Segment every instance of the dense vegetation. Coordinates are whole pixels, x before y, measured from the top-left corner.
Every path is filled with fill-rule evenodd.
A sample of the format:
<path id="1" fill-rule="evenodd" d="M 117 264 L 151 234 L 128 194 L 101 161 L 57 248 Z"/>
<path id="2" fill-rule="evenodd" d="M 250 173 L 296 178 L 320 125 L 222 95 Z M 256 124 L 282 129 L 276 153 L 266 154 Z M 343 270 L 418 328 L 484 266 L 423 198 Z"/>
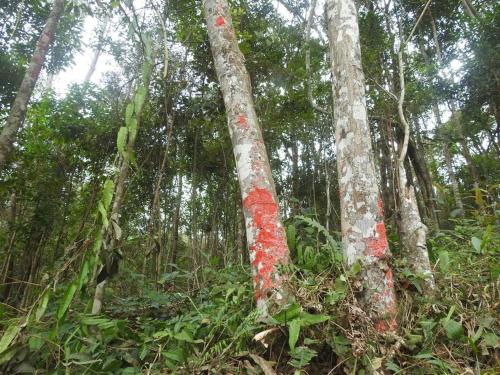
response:
<path id="1" fill-rule="evenodd" d="M 500 346 L 498 337 L 500 221 L 500 98 L 499 67 L 500 3 L 486 0 L 359 0 L 357 6 L 371 142 L 389 244 L 397 301 L 397 330 L 382 333 L 361 301 L 363 261 L 347 266 L 343 251 L 342 214 L 345 192 L 339 191 L 328 23 L 323 1 L 230 0 L 232 22 L 251 82 L 254 102 L 270 162 L 291 261 L 278 267 L 291 299 L 264 318 L 256 305 L 242 197 L 226 113 L 201 0 L 66 2 L 23 122 L 4 167 L 0 167 L 0 373 L 75 374 L 342 374 L 389 373 L 408 374 L 494 374 L 500 371 Z M 45 0 L 2 1 L 0 11 L 0 129 L 6 127 L 20 86 L 54 3 Z M 426 244 L 436 288 L 430 291 L 427 278 L 409 265 L 402 221 L 399 156 L 404 144 L 408 135 L 404 171 L 415 194 L 419 217 L 428 229 Z M 80 81 L 57 95 L 51 80 L 74 63 L 82 69 Z M 121 70 L 107 73 L 99 82 L 92 77 L 101 53 L 113 56 Z M 77 52 L 90 49 L 95 56 L 94 66 L 81 66 Z M 84 21 L 96 19 L 96 31 L 92 36 Z M 407 133 L 399 109 L 410 125 Z"/>

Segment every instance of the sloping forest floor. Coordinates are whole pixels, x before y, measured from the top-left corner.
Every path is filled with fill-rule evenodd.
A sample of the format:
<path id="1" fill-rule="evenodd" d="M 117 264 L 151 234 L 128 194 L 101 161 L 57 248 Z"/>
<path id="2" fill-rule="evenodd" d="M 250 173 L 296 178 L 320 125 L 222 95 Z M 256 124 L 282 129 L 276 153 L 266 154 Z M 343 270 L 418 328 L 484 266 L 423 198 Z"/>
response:
<path id="1" fill-rule="evenodd" d="M 118 277 L 111 281 L 106 292 L 103 315 L 90 316 L 91 291 L 84 291 L 71 306 L 64 323 L 57 325 L 57 306 L 49 302 L 42 319 L 24 327 L 17 337 L 17 343 L 3 355 L 11 358 L 1 368 L 4 374 L 24 373 L 53 374 L 357 374 L 380 373 L 411 374 L 498 374 L 500 370 L 500 349 L 498 335 L 500 226 L 491 219 L 455 219 L 453 230 L 442 230 L 429 236 L 429 247 L 438 289 L 433 296 L 424 296 L 418 275 L 412 275 L 398 259 L 398 239 L 392 238 L 399 307 L 397 336 L 383 336 L 375 332 L 370 321 L 356 305 L 354 297 L 359 286 L 355 279 L 360 267 L 343 270 L 337 241 L 319 224 L 310 218 L 300 217 L 289 223 L 288 238 L 293 257 L 290 286 L 295 291 L 296 301 L 266 322 L 257 322 L 249 268 L 237 264 L 221 269 L 214 264 L 203 268 L 196 274 L 177 268 L 163 275 L 157 286 L 147 283 L 142 275 L 132 270 L 125 259 Z M 13 323 L 22 324 L 22 320 L 9 319 L 8 311 L 2 311 L 2 330 Z M 63 282 L 54 294 L 64 295 L 66 286 Z"/>

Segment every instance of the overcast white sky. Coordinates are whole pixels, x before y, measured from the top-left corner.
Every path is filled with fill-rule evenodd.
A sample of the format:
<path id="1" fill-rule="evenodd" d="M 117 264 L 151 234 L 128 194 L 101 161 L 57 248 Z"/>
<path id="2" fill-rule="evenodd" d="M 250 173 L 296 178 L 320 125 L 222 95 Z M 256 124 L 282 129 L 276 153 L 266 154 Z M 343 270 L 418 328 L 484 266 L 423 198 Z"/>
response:
<path id="1" fill-rule="evenodd" d="M 62 95 L 66 93 L 70 85 L 76 83 L 82 83 L 91 63 L 94 53 L 91 43 L 93 38 L 97 33 L 99 25 L 97 19 L 91 16 L 86 16 L 84 23 L 84 27 L 82 33 L 82 51 L 76 54 L 73 65 L 56 75 L 53 79 L 53 88 L 57 94 Z M 99 83 L 106 73 L 112 71 L 118 71 L 120 68 L 119 64 L 115 61 L 114 57 L 103 51 L 100 56 L 94 73 L 91 79 L 92 82 Z M 277 1 L 275 1 L 275 7 L 278 13 L 287 20 L 290 20 L 294 17 Z M 134 0 L 135 9 L 141 9 L 144 5 L 144 0 Z M 324 2 L 319 0 L 317 9 L 322 9 L 321 4 Z M 111 33 L 111 37 L 113 37 L 113 31 L 107 31 Z M 91 36 L 91 38 L 84 38 L 87 36 Z"/>

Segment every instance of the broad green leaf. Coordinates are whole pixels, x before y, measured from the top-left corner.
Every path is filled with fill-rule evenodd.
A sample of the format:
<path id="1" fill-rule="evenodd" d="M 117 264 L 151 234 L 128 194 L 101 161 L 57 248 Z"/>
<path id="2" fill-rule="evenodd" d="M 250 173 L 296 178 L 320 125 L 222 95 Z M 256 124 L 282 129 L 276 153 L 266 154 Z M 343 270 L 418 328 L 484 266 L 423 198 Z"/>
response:
<path id="1" fill-rule="evenodd" d="M 44 314 L 46 310 L 50 296 L 50 289 L 47 289 L 44 293 L 44 294 L 37 308 L 35 315 L 35 321 L 39 321 Z"/>
<path id="2" fill-rule="evenodd" d="M 204 341 L 202 340 L 194 340 L 190 334 L 187 331 L 183 330 L 173 336 L 176 339 L 180 341 L 183 341 L 191 343 L 201 343 Z"/>
<path id="3" fill-rule="evenodd" d="M 452 340 L 458 339 L 464 336 L 464 330 L 461 323 L 454 320 L 446 320 L 446 319 L 442 321 L 443 328 L 445 329 L 447 337 Z"/>
<path id="4" fill-rule="evenodd" d="M 106 229 L 108 227 L 109 223 L 107 216 L 107 211 L 104 206 L 102 202 L 99 202 L 98 205 L 98 210 L 101 215 L 103 225 Z"/>
<path id="5" fill-rule="evenodd" d="M 78 284 L 78 289 L 81 289 L 83 285 L 87 283 L 89 274 L 90 268 L 89 260 L 87 259 L 83 262 L 79 277 Z"/>
<path id="6" fill-rule="evenodd" d="M 11 324 L 5 331 L 1 339 L 0 340 L 0 354 L 2 354 L 8 348 L 11 343 L 16 337 L 21 329 L 21 325 L 19 324 Z"/>
<path id="7" fill-rule="evenodd" d="M 34 351 L 38 350 L 42 347 L 44 342 L 42 338 L 38 336 L 31 336 L 28 340 L 28 344 L 30 351 Z"/>
<path id="8" fill-rule="evenodd" d="M 185 354 L 183 349 L 181 348 L 176 348 L 168 351 L 163 351 L 162 354 L 165 357 L 169 359 L 179 363 L 184 361 L 185 359 Z"/>
<path id="9" fill-rule="evenodd" d="M 19 349 L 19 347 L 17 346 L 13 346 L 11 347 L 5 351 L 0 353 L 0 365 L 1 365 L 11 360 L 17 353 Z"/>
<path id="10" fill-rule="evenodd" d="M 498 336 L 494 333 L 485 333 L 483 336 L 482 340 L 482 344 L 487 347 L 498 348 L 500 345 Z"/>
<path id="11" fill-rule="evenodd" d="M 361 268 L 361 263 L 358 261 L 351 266 L 350 272 L 352 275 L 356 275 L 360 273 L 362 266 Z"/>
<path id="12" fill-rule="evenodd" d="M 330 319 L 331 318 L 327 315 L 319 314 L 311 314 L 304 312 L 300 314 L 300 318 L 304 326 L 305 325 L 312 325 L 324 322 Z"/>
<path id="13" fill-rule="evenodd" d="M 130 122 L 133 117 L 134 113 L 134 103 L 132 102 L 127 105 L 125 113 L 125 123 L 128 128 Z"/>
<path id="14" fill-rule="evenodd" d="M 77 285 L 73 282 L 68 288 L 66 291 L 63 299 L 59 306 L 57 313 L 57 319 L 60 320 L 63 318 L 72 301 L 74 296 L 77 289 Z"/>
<path id="15" fill-rule="evenodd" d="M 472 237 L 471 240 L 471 242 L 474 248 L 477 252 L 481 252 L 481 247 L 482 243 L 481 239 L 480 239 L 476 237 Z"/>
<path id="16" fill-rule="evenodd" d="M 120 127 L 120 128 L 117 135 L 117 148 L 120 153 L 123 154 L 125 151 L 126 138 L 127 138 L 128 131 L 127 127 Z"/>
<path id="17" fill-rule="evenodd" d="M 135 109 L 136 113 L 141 113 L 146 97 L 147 93 L 147 88 L 143 86 L 141 86 L 137 88 L 137 89 L 134 96 L 134 101 Z"/>
<path id="18" fill-rule="evenodd" d="M 165 330 L 159 331 L 153 334 L 153 337 L 156 339 L 160 339 L 166 337 L 171 337 L 172 335 L 172 333 L 169 329 Z"/>
<path id="19" fill-rule="evenodd" d="M 443 250 L 439 252 L 439 266 L 442 272 L 446 273 L 449 269 L 450 263 L 450 259 L 448 251 L 444 250 Z"/>
<path id="20" fill-rule="evenodd" d="M 107 179 L 104 184 L 102 195 L 102 204 L 106 211 L 109 207 L 111 203 L 113 197 L 114 187 L 114 183 L 111 179 Z"/>
<path id="21" fill-rule="evenodd" d="M 290 349 L 293 350 L 298 340 L 299 335 L 301 326 L 301 320 L 299 319 L 295 319 L 291 321 L 290 321 L 288 325 L 289 325 L 289 341 L 288 339 Z"/>
<path id="22" fill-rule="evenodd" d="M 275 320 L 279 323 L 283 324 L 298 317 L 300 313 L 300 307 L 299 305 L 294 303 L 294 304 L 289 305 L 273 317 L 274 321 Z"/>

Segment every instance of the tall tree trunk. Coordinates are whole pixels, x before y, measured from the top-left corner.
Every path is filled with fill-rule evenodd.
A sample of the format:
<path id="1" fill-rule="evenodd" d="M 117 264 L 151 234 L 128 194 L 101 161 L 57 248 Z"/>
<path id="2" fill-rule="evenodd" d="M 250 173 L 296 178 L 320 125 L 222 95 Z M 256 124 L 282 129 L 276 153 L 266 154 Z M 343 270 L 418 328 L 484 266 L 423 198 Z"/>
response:
<path id="1" fill-rule="evenodd" d="M 0 136 L 0 171 L 3 169 L 9 156 L 12 151 L 17 132 L 24 122 L 28 104 L 44 63 L 45 57 L 50 46 L 53 41 L 59 20 L 64 9 L 64 0 L 54 0 L 52 9 L 50 13 L 42 33 L 37 43 L 33 56 L 22 81 L 18 92 L 10 110 L 9 116 Z"/>
<path id="2" fill-rule="evenodd" d="M 420 216 L 414 188 L 412 181 L 410 168 L 405 168 L 405 164 L 410 134 L 410 127 L 405 117 L 403 106 L 406 92 L 404 74 L 403 51 L 399 51 L 398 58 L 400 93 L 398 101 L 398 113 L 401 124 L 404 126 L 404 136 L 398 161 L 398 184 L 399 202 L 400 230 L 402 247 L 405 258 L 411 271 L 417 275 L 421 274 L 424 278 L 425 286 L 424 292 L 430 292 L 434 290 L 435 284 L 430 265 L 426 242 L 427 228 L 423 223 Z"/>
<path id="3" fill-rule="evenodd" d="M 217 74 L 223 95 L 242 196 L 249 252 L 252 265 L 255 294 L 258 308 L 262 316 L 266 316 L 275 304 L 280 305 L 287 300 L 282 283 L 283 276 L 279 274 L 277 267 L 289 262 L 289 252 L 284 229 L 279 216 L 279 206 L 268 158 L 260 127 L 254 107 L 250 78 L 244 64 L 244 58 L 238 46 L 228 5 L 226 0 L 204 0 L 204 7 L 209 37 Z"/>
<path id="4" fill-rule="evenodd" d="M 462 153 L 465 159 L 471 176 L 473 181 L 474 190 L 476 203 L 479 207 L 482 207 L 484 203 L 480 189 L 480 180 L 478 171 L 470 153 L 469 147 L 466 140 L 463 129 L 463 124 L 461 114 L 457 109 L 454 102 L 450 100 L 450 105 L 452 112 L 452 120 L 455 124 L 455 128 L 457 132 Z"/>
<path id="5" fill-rule="evenodd" d="M 177 261 L 178 251 L 179 231 L 180 215 L 180 210 L 182 202 L 183 175 L 180 172 L 178 175 L 178 182 L 176 202 L 173 221 L 172 248 L 172 254 L 171 263 L 175 265 Z"/>
<path id="6" fill-rule="evenodd" d="M 383 220 L 382 203 L 377 182 L 366 108 L 364 75 L 362 70 L 359 32 L 355 0 L 327 0 L 331 64 L 333 79 L 337 157 L 341 206 L 342 235 L 345 260 L 348 266 L 360 261 L 362 267 L 361 276 L 363 283 L 362 301 L 366 311 L 373 319 L 377 330 L 381 332 L 396 330 L 397 326 L 395 318 L 396 310 L 396 299 L 394 289 L 392 271 L 390 263 L 391 256 Z"/>
<path id="7" fill-rule="evenodd" d="M 104 39 L 106 35 L 109 20 L 106 15 L 102 23 L 101 28 L 99 35 L 99 39 L 90 65 L 85 77 L 84 82 L 89 82 L 94 74 L 97 64 L 103 48 L 104 43 Z"/>

